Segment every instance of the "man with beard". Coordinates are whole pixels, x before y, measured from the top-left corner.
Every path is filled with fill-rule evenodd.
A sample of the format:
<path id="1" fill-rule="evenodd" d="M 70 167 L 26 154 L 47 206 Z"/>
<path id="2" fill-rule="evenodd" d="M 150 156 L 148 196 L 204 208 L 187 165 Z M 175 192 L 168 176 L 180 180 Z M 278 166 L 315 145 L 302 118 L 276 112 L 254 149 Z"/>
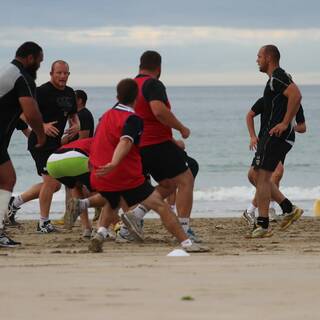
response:
<path id="1" fill-rule="evenodd" d="M 49 220 L 49 215 L 53 194 L 60 189 L 60 183 L 49 175 L 46 169 L 46 164 L 50 155 L 61 146 L 61 138 L 66 133 L 67 139 L 71 139 L 78 134 L 80 127 L 79 120 L 77 114 L 76 98 L 73 89 L 66 85 L 69 75 L 69 66 L 65 61 L 57 60 L 52 64 L 50 73 L 51 77 L 50 81 L 37 88 L 37 99 L 39 104 L 39 108 L 45 122 L 44 128 L 47 139 L 45 145 L 40 148 L 36 148 L 36 136 L 34 130 L 30 135 L 28 142 L 28 148 L 36 164 L 38 175 L 42 177 L 42 183 L 34 185 L 28 190 L 10 201 L 9 211 L 15 213 L 23 203 L 39 197 L 40 211 L 40 220 L 37 227 L 37 232 L 42 233 L 50 233 L 56 230 Z M 69 120 L 69 129 L 65 130 L 65 126 Z"/>
<path id="2" fill-rule="evenodd" d="M 292 204 L 290 200 L 283 195 L 271 180 L 272 175 L 279 163 L 283 160 L 294 144 L 295 136 L 293 121 L 299 109 L 301 101 L 301 94 L 299 89 L 288 74 L 280 67 L 280 53 L 277 47 L 273 45 L 262 46 L 257 55 L 257 62 L 260 72 L 266 73 L 269 78 L 266 85 L 263 96 L 264 104 L 263 114 L 266 119 L 266 124 L 257 145 L 257 149 L 253 163 L 254 168 L 257 172 L 256 191 L 258 202 L 259 216 L 256 224 L 249 237 L 254 238 L 262 238 L 272 236 L 272 231 L 269 227 L 269 218 L 268 214 L 271 197 L 279 204 L 284 213 L 280 226 L 281 231 L 287 229 L 291 224 L 299 219 L 303 213 L 303 210 Z"/>
<path id="3" fill-rule="evenodd" d="M 46 138 L 43 127 L 42 117 L 39 112 L 38 105 L 35 99 L 35 94 L 36 86 L 34 81 L 36 78 L 36 73 L 43 59 L 43 52 L 41 47 L 33 42 L 26 42 L 17 49 L 15 59 L 7 66 L 1 69 L 0 74 L 0 246 L 9 247 L 17 246 L 19 243 L 9 238 L 4 232 L 4 226 L 3 221 L 16 180 L 15 172 L 7 150 L 10 142 L 11 136 L 15 128 L 20 115 L 23 112 L 27 121 L 33 130 L 35 142 L 35 149 L 44 145 Z"/>

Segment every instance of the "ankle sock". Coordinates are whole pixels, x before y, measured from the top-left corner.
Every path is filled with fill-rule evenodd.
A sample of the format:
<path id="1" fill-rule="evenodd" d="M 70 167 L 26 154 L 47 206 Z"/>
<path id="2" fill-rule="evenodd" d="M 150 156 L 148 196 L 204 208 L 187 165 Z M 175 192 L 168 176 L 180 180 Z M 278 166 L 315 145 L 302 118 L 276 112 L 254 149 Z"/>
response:
<path id="1" fill-rule="evenodd" d="M 179 218 L 181 217 L 178 218 L 181 225 L 185 233 L 186 232 L 187 232 L 189 228 L 190 219 L 188 218 Z"/>
<path id="2" fill-rule="evenodd" d="M 97 233 L 101 234 L 105 240 L 107 238 L 108 232 L 107 228 L 103 227 L 99 227 L 97 231 Z"/>
<path id="3" fill-rule="evenodd" d="M 293 206 L 291 202 L 286 198 L 279 204 L 283 212 L 284 213 L 288 213 L 292 212 L 293 208 Z"/>
<path id="4" fill-rule="evenodd" d="M 17 195 L 19 196 L 14 197 L 13 203 L 14 207 L 19 208 L 24 202 L 21 196 L 22 195 Z"/>
<path id="5" fill-rule="evenodd" d="M 149 210 L 146 207 L 141 204 L 140 203 L 137 207 L 132 210 L 134 215 L 140 220 L 142 220 L 146 214 Z"/>
<path id="6" fill-rule="evenodd" d="M 43 226 L 45 222 L 49 221 L 49 218 L 40 216 L 39 225 L 42 226 Z"/>
<path id="7" fill-rule="evenodd" d="M 267 229 L 269 226 L 269 218 L 267 217 L 258 217 L 257 220 L 257 225 L 263 227 L 261 228 Z"/>
<path id="8" fill-rule="evenodd" d="M 90 203 L 88 198 L 84 198 L 86 199 L 81 199 L 79 200 L 79 204 L 80 210 L 81 212 L 89 208 Z"/>

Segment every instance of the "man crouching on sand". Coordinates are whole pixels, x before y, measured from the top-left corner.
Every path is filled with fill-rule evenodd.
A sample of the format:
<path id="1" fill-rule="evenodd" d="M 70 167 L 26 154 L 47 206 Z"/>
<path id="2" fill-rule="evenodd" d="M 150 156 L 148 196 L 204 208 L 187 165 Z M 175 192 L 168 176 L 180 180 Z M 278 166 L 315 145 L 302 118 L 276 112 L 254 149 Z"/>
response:
<path id="1" fill-rule="evenodd" d="M 138 92 L 138 87 L 135 81 L 131 79 L 123 79 L 117 86 L 117 96 L 118 102 L 116 106 L 106 112 L 101 119 L 95 134 L 94 140 L 92 144 L 89 162 L 92 167 L 91 176 L 91 184 L 94 189 L 99 191 L 102 196 L 107 200 L 103 214 L 113 214 L 117 212 L 121 203 L 128 207 L 141 203 L 152 209 L 158 213 L 164 225 L 170 233 L 176 237 L 183 248 L 189 252 L 201 252 L 208 251 L 208 249 L 200 246 L 191 241 L 183 230 L 177 218 L 168 205 L 145 178 L 142 173 L 142 164 L 138 146 L 143 127 L 143 120 L 135 114 L 134 107 Z M 102 251 L 102 244 L 108 233 L 107 226 L 100 225 L 98 231 L 90 243 L 89 250 L 93 252 L 98 252 Z M 128 212 L 123 214 L 122 219 L 125 224 L 132 233 L 139 239 L 143 239 L 136 217 L 132 213 Z"/>

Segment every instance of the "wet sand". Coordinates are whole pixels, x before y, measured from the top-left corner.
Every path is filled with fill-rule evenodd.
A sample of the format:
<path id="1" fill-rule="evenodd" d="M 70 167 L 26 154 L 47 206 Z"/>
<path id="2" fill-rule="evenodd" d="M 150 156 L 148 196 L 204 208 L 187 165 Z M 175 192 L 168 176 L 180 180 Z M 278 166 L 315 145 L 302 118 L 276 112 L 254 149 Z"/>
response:
<path id="1" fill-rule="evenodd" d="M 1 319 L 163 319 L 277 319 L 318 319 L 320 315 L 318 300 L 320 293 L 320 219 L 310 218 L 303 218 L 284 232 L 280 232 L 276 226 L 273 238 L 249 240 L 244 237 L 247 230 L 246 224 L 236 217 L 226 219 L 195 219 L 192 224 L 194 229 L 211 249 L 211 253 L 193 254 L 189 257 L 171 258 L 166 256 L 177 244 L 161 225 L 159 220 L 146 220 L 145 227 L 146 239 L 144 243 L 119 244 L 109 241 L 105 241 L 103 253 L 87 253 L 88 241 L 81 238 L 81 230 L 77 225 L 72 232 L 62 230 L 60 233 L 45 235 L 35 233 L 36 221 L 24 221 L 21 229 L 8 229 L 14 239 L 23 242 L 22 248 L 10 249 L 0 248 L 0 295 Z"/>

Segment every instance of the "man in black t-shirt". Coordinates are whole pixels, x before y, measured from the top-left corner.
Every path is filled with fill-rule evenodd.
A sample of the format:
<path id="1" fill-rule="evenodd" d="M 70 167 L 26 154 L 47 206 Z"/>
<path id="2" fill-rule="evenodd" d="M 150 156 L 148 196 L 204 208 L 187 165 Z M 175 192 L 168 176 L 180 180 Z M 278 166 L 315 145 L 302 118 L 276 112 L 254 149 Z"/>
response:
<path id="1" fill-rule="evenodd" d="M 46 169 L 46 163 L 49 156 L 57 149 L 61 146 L 61 139 L 64 134 L 70 139 L 77 135 L 80 127 L 79 120 L 77 114 L 76 99 L 73 89 L 66 85 L 69 75 L 69 66 L 65 61 L 59 60 L 53 63 L 50 72 L 51 77 L 50 81 L 37 88 L 37 98 L 41 114 L 45 123 L 44 128 L 47 138 L 46 143 L 40 148 L 35 148 L 36 141 L 34 132 L 32 131 L 28 140 L 28 148 L 36 164 L 38 174 L 42 177 L 43 181 L 41 184 L 37 184 L 33 186 L 27 191 L 13 199 L 10 210 L 16 211 L 23 203 L 39 197 L 40 209 L 40 220 L 37 227 L 37 232 L 42 233 L 49 233 L 56 230 L 49 220 L 49 214 L 53 193 L 60 189 L 60 183 L 49 175 Z M 66 122 L 69 122 L 69 129 L 65 130 Z"/>
<path id="2" fill-rule="evenodd" d="M 74 137 L 73 136 L 72 141 L 85 138 L 93 137 L 94 131 L 94 119 L 91 112 L 86 108 L 87 96 L 87 94 L 82 90 L 75 90 L 76 101 L 77 107 L 77 111 L 80 124 L 80 130 L 78 134 Z M 71 142 L 67 137 L 63 137 L 61 144 L 65 144 Z"/>
<path id="3" fill-rule="evenodd" d="M 269 227 L 269 219 L 268 214 L 271 197 L 279 203 L 284 213 L 280 227 L 283 231 L 302 216 L 303 210 L 293 205 L 290 200 L 284 197 L 276 186 L 271 181 L 272 172 L 275 170 L 279 162 L 284 158 L 291 148 L 294 142 L 295 136 L 293 124 L 293 120 L 297 113 L 300 106 L 301 98 L 301 94 L 299 89 L 292 80 L 290 76 L 279 66 L 280 57 L 280 53 L 277 47 L 273 45 L 266 45 L 261 48 L 257 55 L 257 61 L 260 71 L 265 73 L 270 77 L 263 92 L 264 108 L 263 113 L 266 122 L 257 145 L 257 149 L 253 163 L 255 170 L 257 170 L 257 181 L 256 185 L 259 214 L 255 227 L 248 237 L 255 238 L 260 238 L 272 236 L 272 231 Z"/>
<path id="4" fill-rule="evenodd" d="M 246 117 L 247 125 L 250 137 L 250 142 L 249 146 L 250 150 L 256 150 L 259 139 L 263 134 L 267 121 L 266 117 L 264 113 L 264 101 L 263 97 L 256 101 L 248 113 Z M 257 207 L 257 201 L 256 194 L 252 201 L 244 212 L 243 216 L 247 221 L 250 225 L 254 225 L 255 219 L 255 211 Z M 279 162 L 276 168 L 273 172 L 271 177 L 271 181 L 279 188 L 280 182 L 283 176 L 284 172 L 284 167 L 285 155 Z M 295 132 L 302 133 L 306 132 L 306 125 L 305 121 L 304 112 L 301 105 L 295 117 L 296 124 L 294 127 Z M 256 186 L 257 173 L 254 169 L 254 160 L 248 172 L 248 178 L 252 185 Z M 277 221 L 281 216 L 276 215 L 275 208 L 275 201 L 271 201 L 269 209 L 269 217 L 270 221 Z M 253 117 L 260 115 L 260 129 L 257 137 L 255 130 Z"/>
<path id="5" fill-rule="evenodd" d="M 86 108 L 87 96 L 87 94 L 82 90 L 75 90 L 77 106 L 78 115 L 80 123 L 80 129 L 79 133 L 78 138 L 82 139 L 83 138 L 93 137 L 94 131 L 94 119 L 91 112 Z"/>
<path id="6" fill-rule="evenodd" d="M 17 50 L 15 59 L 5 67 L 0 70 L 0 246 L 9 247 L 13 247 L 19 244 L 8 237 L 4 232 L 4 226 L 3 221 L 16 180 L 15 172 L 7 150 L 10 142 L 11 136 L 15 128 L 20 115 L 23 112 L 28 122 L 35 132 L 35 146 L 40 147 L 45 143 L 46 139 L 43 129 L 43 124 L 42 119 L 35 97 L 35 83 L 36 73 L 43 59 L 43 55 L 42 48 L 34 42 L 25 42 Z"/>

